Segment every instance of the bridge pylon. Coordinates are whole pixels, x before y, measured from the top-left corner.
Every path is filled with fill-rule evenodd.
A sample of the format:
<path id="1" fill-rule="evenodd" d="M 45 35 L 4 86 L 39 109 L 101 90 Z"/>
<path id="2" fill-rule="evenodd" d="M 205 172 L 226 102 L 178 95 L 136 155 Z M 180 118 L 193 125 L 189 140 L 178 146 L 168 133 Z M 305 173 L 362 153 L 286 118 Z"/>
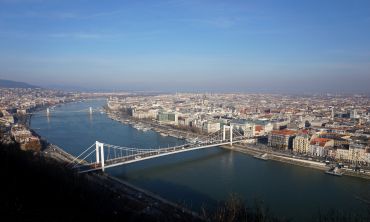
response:
<path id="1" fill-rule="evenodd" d="M 105 169 L 104 166 L 105 168 L 104 155 L 104 143 L 99 143 L 101 142 L 96 141 L 96 163 L 101 163 L 101 166 L 103 173 Z"/>
<path id="2" fill-rule="evenodd" d="M 233 146 L 233 126 L 230 126 L 230 145 Z"/>
<path id="3" fill-rule="evenodd" d="M 229 126 L 225 125 L 223 127 L 223 133 L 222 137 L 224 142 L 226 139 L 226 130 L 229 129 L 229 134 L 230 144 L 232 147 L 233 143 L 233 126 Z"/>

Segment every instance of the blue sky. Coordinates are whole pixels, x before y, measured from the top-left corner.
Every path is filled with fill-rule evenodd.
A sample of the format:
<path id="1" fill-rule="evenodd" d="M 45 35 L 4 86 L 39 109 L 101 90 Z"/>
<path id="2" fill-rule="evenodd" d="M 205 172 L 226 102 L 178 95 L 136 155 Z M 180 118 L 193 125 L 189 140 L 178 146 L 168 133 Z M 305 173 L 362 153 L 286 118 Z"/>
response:
<path id="1" fill-rule="evenodd" d="M 307 1 L 287 0 L 226 1 L 208 0 L 127 1 L 49 0 L 0 0 L 0 78 L 24 81 L 43 86 L 82 87 L 96 89 L 147 90 L 172 91 L 223 91 L 272 92 L 370 92 L 370 0 L 311 0 Z"/>

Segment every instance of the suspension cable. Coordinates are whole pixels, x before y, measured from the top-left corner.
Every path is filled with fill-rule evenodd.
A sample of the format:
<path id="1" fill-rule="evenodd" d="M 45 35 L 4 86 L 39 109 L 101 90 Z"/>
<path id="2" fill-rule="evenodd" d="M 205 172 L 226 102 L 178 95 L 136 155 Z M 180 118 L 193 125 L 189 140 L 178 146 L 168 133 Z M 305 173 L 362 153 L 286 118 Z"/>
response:
<path id="1" fill-rule="evenodd" d="M 79 158 L 90 149 L 95 145 L 95 143 L 93 144 L 88 148 L 84 151 L 78 156 L 73 159 L 71 163 L 75 162 L 78 158 Z"/>
<path id="2" fill-rule="evenodd" d="M 90 152 L 86 157 L 82 159 L 73 166 L 74 169 L 77 165 L 78 165 L 88 157 L 94 152 L 96 151 L 94 150 Z"/>

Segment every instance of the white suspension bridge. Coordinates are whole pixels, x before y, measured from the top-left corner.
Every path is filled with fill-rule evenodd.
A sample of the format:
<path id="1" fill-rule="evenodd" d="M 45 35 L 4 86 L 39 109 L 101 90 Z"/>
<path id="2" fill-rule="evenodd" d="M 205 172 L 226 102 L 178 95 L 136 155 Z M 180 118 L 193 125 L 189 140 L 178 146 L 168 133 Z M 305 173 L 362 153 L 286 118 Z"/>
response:
<path id="1" fill-rule="evenodd" d="M 51 116 L 52 118 L 54 113 L 58 115 L 54 115 L 60 117 L 61 115 L 71 113 L 87 113 L 91 118 L 94 112 L 98 112 L 103 113 L 104 111 L 104 109 L 100 108 L 93 108 L 91 107 L 79 110 L 54 110 L 54 107 L 50 108 L 49 107 L 43 112 L 39 112 L 41 111 L 35 112 L 27 112 L 26 115 L 30 116 L 34 115 L 47 117 L 49 122 Z M 30 125 L 31 119 L 31 118 L 28 119 Z"/>
<path id="2" fill-rule="evenodd" d="M 63 113 L 67 112 L 69 113 L 74 112 L 72 113 L 81 112 L 79 113 L 84 112 L 89 112 L 87 113 L 92 114 L 94 110 L 92 107 L 87 108 L 89 109 L 76 110 L 68 111 L 52 111 L 48 108 L 46 110 L 46 114 L 49 115 L 50 115 L 51 112 L 54 113 Z"/>
<path id="3" fill-rule="evenodd" d="M 123 165 L 146 160 L 160 157 L 179 153 L 225 145 L 233 145 L 233 143 L 239 143 L 245 141 L 246 137 L 242 135 L 240 131 L 235 129 L 231 126 L 225 126 L 221 130 L 209 135 L 202 141 L 164 148 L 152 148 L 146 149 L 117 146 L 97 141 L 75 158 L 69 165 L 71 167 L 78 170 L 80 173 L 84 173 L 101 170 L 105 172 L 105 169 Z"/>
<path id="4" fill-rule="evenodd" d="M 45 113 L 43 114 L 39 112 L 35 112 L 27 113 L 28 115 L 32 115 L 34 114 L 50 116 L 50 115 L 55 114 L 73 113 L 87 113 L 91 115 L 92 114 L 95 112 L 101 112 L 104 110 L 102 109 L 95 109 L 91 107 L 88 108 L 79 110 L 55 110 L 52 108 L 46 108 Z"/>

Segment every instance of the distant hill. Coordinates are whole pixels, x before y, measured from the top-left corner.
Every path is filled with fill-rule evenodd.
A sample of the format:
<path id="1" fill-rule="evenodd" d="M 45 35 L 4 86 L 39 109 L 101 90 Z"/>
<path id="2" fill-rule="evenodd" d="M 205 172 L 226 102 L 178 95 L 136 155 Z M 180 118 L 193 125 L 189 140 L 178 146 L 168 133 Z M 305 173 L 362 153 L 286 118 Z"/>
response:
<path id="1" fill-rule="evenodd" d="M 18 82 L 9 80 L 4 80 L 0 79 L 0 88 L 39 88 L 39 87 L 22 82 Z"/>

